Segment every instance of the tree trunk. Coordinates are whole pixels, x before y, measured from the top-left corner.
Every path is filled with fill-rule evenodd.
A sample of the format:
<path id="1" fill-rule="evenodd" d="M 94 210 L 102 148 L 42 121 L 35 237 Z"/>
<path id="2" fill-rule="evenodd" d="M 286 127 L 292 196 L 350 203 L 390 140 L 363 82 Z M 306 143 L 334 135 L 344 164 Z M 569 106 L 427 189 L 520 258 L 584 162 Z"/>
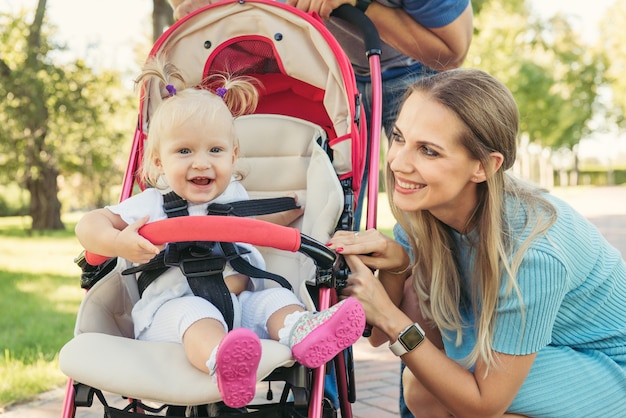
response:
<path id="1" fill-rule="evenodd" d="M 32 111 L 32 119 L 27 128 L 30 133 L 30 143 L 26 151 L 27 155 L 26 162 L 27 168 L 24 181 L 30 193 L 30 207 L 29 212 L 32 218 L 32 230 L 54 230 L 65 229 L 61 219 L 61 205 L 57 196 L 58 190 L 57 179 L 59 175 L 59 171 L 46 146 L 46 135 L 49 114 L 46 103 L 45 89 L 38 83 L 34 83 L 30 86 L 25 87 L 31 90 L 26 96 L 31 97 Z M 46 9 L 46 0 L 39 0 L 34 20 L 30 28 L 28 39 L 28 49 L 27 64 L 31 69 L 40 67 L 41 32 Z"/>
<path id="2" fill-rule="evenodd" d="M 167 27 L 171 26 L 173 23 L 173 10 L 169 4 L 168 0 L 153 0 L 153 12 L 152 16 L 153 36 L 153 42 L 155 42 Z"/>
<path id="3" fill-rule="evenodd" d="M 57 196 L 58 192 L 57 178 L 59 174 L 57 169 L 50 165 L 42 164 L 37 168 L 38 176 L 29 176 L 26 180 L 26 186 L 30 193 L 30 204 L 29 213 L 32 219 L 32 229 L 37 231 L 46 230 L 63 230 L 65 227 L 61 220 L 61 204 Z"/>

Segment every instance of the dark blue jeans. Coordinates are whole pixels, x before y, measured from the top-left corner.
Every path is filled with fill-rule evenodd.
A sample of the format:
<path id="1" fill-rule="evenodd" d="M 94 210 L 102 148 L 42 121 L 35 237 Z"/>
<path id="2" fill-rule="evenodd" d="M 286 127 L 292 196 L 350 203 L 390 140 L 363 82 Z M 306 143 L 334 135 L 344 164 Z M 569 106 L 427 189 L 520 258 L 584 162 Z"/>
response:
<path id="1" fill-rule="evenodd" d="M 404 398 L 403 392 L 402 377 L 400 377 L 400 382 L 399 405 L 399 409 L 400 415 L 398 415 L 402 418 L 415 418 L 413 414 L 410 412 L 406 405 Z M 402 376 L 402 374 L 406 366 L 404 362 L 401 362 L 400 372 L 400 376 Z"/>

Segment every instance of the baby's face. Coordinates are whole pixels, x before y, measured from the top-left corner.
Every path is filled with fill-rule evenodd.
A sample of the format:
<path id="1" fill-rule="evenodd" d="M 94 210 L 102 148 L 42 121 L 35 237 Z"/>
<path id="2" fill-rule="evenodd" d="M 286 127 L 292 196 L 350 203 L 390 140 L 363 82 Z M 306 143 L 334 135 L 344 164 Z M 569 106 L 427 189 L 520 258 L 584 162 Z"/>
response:
<path id="1" fill-rule="evenodd" d="M 205 203 L 213 200 L 222 194 L 229 185 L 238 151 L 234 143 L 234 134 L 231 120 L 220 122 L 212 121 L 208 123 L 188 123 L 175 129 L 172 133 L 162 140 L 159 150 L 159 157 L 154 162 L 164 176 L 172 190 L 181 197 L 191 203 Z"/>

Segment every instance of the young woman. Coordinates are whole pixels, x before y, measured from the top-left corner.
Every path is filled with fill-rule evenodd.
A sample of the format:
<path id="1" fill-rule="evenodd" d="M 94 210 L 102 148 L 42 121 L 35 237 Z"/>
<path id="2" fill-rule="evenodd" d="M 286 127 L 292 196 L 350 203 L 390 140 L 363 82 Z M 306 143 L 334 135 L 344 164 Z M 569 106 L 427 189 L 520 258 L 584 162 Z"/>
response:
<path id="1" fill-rule="evenodd" d="M 595 227 L 561 200 L 516 179 L 506 172 L 515 162 L 519 115 L 513 97 L 507 88 L 484 71 L 459 68 L 417 81 L 408 91 L 392 134 L 387 167 L 387 183 L 392 211 L 405 232 L 410 249 L 372 229 L 359 234 L 338 231 L 328 245 L 344 256 L 352 271 L 344 295 L 359 298 L 374 329 L 373 344 L 389 339 L 391 348 L 407 365 L 403 378 L 405 399 L 414 416 L 435 417 L 486 417 L 509 416 L 554 417 L 623 416 L 626 412 L 626 264 L 618 251 L 603 238 Z M 404 281 L 410 275 L 417 297 L 417 324 L 398 307 L 403 297 Z"/>
<path id="2" fill-rule="evenodd" d="M 171 268 L 150 283 L 132 312 L 136 338 L 144 340 L 182 342 L 189 361 L 202 372 L 215 373 L 224 404 L 237 409 L 246 405 L 255 397 L 257 367 L 261 357 L 260 338 L 272 338 L 290 347 L 295 359 L 307 367 L 315 368 L 327 362 L 361 336 L 365 323 L 365 315 L 359 302 L 353 297 L 319 313 L 307 312 L 301 302 L 290 290 L 276 287 L 264 289 L 263 280 L 251 278 L 238 272 L 227 262 L 223 276 L 231 296 L 234 313 L 233 330 L 229 332 L 223 313 L 206 298 L 193 292 L 186 278 L 178 267 Z M 257 104 L 257 92 L 250 80 L 241 78 L 221 79 L 222 85 L 213 92 L 202 88 L 185 88 L 179 72 L 171 65 L 155 60 L 148 65 L 139 80 L 155 76 L 161 83 L 165 98 L 151 117 L 142 170 L 143 181 L 152 187 L 115 205 L 95 210 L 85 215 L 77 224 L 76 234 L 85 249 L 105 256 L 118 256 L 136 263 L 146 263 L 162 250 L 138 234 L 138 229 L 146 223 L 166 219 L 163 194 L 170 190 L 186 201 L 189 216 L 206 216 L 209 203 L 225 203 L 247 199 L 248 195 L 242 185 L 234 178 L 234 165 L 239 151 L 234 129 L 234 116 L 250 111 Z M 246 244 L 247 254 L 241 255 L 255 266 L 264 270 L 265 264 L 258 250 Z M 295 210 L 281 216 L 287 224 L 301 215 L 303 211 Z"/>

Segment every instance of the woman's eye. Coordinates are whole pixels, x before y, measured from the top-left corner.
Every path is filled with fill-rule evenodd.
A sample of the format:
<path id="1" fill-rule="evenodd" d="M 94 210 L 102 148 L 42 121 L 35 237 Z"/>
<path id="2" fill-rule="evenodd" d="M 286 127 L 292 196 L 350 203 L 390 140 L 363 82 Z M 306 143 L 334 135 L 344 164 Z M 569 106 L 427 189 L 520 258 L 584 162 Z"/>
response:
<path id="1" fill-rule="evenodd" d="M 390 136 L 390 141 L 395 142 L 400 142 L 404 139 L 402 137 L 399 133 L 395 132 L 392 132 Z"/>
<path id="2" fill-rule="evenodd" d="M 439 153 L 433 150 L 427 146 L 423 145 L 420 147 L 420 151 L 425 155 L 429 157 L 435 157 L 439 155 Z"/>

